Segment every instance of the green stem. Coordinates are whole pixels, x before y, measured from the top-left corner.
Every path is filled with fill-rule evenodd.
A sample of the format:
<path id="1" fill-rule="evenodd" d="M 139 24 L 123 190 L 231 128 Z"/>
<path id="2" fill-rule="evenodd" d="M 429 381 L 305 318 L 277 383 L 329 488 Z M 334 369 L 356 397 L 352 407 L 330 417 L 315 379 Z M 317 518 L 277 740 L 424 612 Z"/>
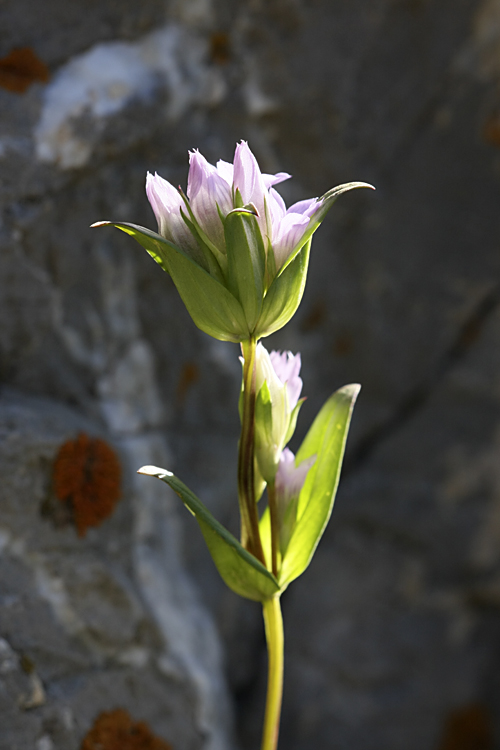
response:
<path id="1" fill-rule="evenodd" d="M 270 517 L 271 539 L 271 565 L 273 575 L 278 576 L 278 568 L 279 562 L 278 558 L 279 550 L 279 532 L 278 515 L 276 501 L 276 495 L 274 482 L 268 484 L 267 487 L 268 502 Z"/>
<path id="2" fill-rule="evenodd" d="M 263 602 L 263 611 L 268 654 L 268 679 L 266 705 L 261 750 L 277 750 L 282 698 L 283 684 L 284 646 L 283 624 L 280 605 L 279 595 Z"/>
<path id="3" fill-rule="evenodd" d="M 244 362 L 243 369 L 243 397 L 242 424 L 238 456 L 238 489 L 241 519 L 241 539 L 244 546 L 265 565 L 265 559 L 260 536 L 259 523 L 255 493 L 255 478 L 254 474 L 255 456 L 254 448 L 255 428 L 256 377 L 255 366 L 256 340 L 252 338 L 241 344 Z"/>

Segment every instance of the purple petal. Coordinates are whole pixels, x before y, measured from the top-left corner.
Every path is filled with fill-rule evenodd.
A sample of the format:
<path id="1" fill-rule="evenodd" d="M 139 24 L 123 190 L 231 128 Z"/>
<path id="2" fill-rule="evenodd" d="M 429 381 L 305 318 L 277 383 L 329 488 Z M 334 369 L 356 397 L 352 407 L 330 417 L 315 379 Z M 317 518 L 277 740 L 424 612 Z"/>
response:
<path id="1" fill-rule="evenodd" d="M 273 227 L 273 237 L 272 242 L 276 263 L 277 271 L 281 268 L 305 233 L 310 219 L 306 214 L 292 213 L 289 210 L 276 227 Z"/>
<path id="2" fill-rule="evenodd" d="M 146 180 L 146 193 L 157 220 L 159 233 L 168 240 L 185 250 L 197 249 L 196 242 L 191 234 L 180 213 L 180 208 L 184 206 L 183 200 L 180 194 L 172 185 L 157 174 L 153 175 L 148 172 Z"/>
<path id="3" fill-rule="evenodd" d="M 303 382 L 299 375 L 301 367 L 301 356 L 298 352 L 295 356 L 289 351 L 282 352 L 272 351 L 270 357 L 273 368 L 280 381 L 287 386 L 288 406 L 290 412 L 294 409 L 300 397 L 303 385 Z"/>
<path id="4" fill-rule="evenodd" d="M 291 500 L 298 497 L 305 481 L 309 470 L 316 460 L 316 455 L 305 460 L 298 466 L 295 465 L 295 455 L 286 447 L 281 454 L 275 481 L 276 496 L 281 507 L 284 511 Z"/>
<path id="5" fill-rule="evenodd" d="M 216 165 L 218 174 L 227 182 L 230 187 L 232 187 L 234 170 L 233 164 L 222 160 L 219 160 Z"/>
<path id="6" fill-rule="evenodd" d="M 306 199 L 298 202 L 289 207 L 288 212 L 301 214 L 310 217 L 321 204 L 316 197 L 311 199 Z"/>
<path id="7" fill-rule="evenodd" d="M 270 189 L 269 188 L 274 185 L 282 182 L 291 178 L 290 174 L 283 172 L 281 172 L 274 175 L 266 174 L 261 174 L 266 188 Z"/>
<path id="8" fill-rule="evenodd" d="M 261 172 L 256 159 L 244 140 L 236 146 L 234 161 L 234 187 L 240 190 L 244 204 L 253 203 L 259 209 L 263 202 L 265 187 Z"/>
<path id="9" fill-rule="evenodd" d="M 274 231 L 274 226 L 278 227 L 280 222 L 286 214 L 286 206 L 284 201 L 280 194 L 273 188 L 271 188 L 268 195 L 267 202 L 271 219 L 271 224 L 273 228 L 271 234 L 273 237 Z"/>
<path id="10" fill-rule="evenodd" d="M 190 152 L 190 167 L 189 171 L 187 193 L 193 213 L 201 227 L 208 237 L 223 253 L 225 249 L 224 230 L 217 206 L 225 216 L 232 208 L 232 201 L 229 185 L 214 166 L 209 163 L 198 151 Z"/>

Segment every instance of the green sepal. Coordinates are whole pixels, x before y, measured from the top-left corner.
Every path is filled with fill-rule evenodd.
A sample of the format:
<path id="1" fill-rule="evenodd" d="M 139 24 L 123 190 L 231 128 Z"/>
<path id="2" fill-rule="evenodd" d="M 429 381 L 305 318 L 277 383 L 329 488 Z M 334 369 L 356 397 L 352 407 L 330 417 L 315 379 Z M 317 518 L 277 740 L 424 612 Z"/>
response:
<path id="1" fill-rule="evenodd" d="M 139 469 L 138 473 L 158 478 L 170 486 L 197 520 L 212 558 L 221 576 L 230 589 L 241 596 L 253 600 L 262 602 L 274 596 L 279 590 L 279 586 L 275 577 L 253 555 L 243 548 L 239 541 L 223 526 L 216 520 L 210 512 L 189 488 L 180 481 L 175 475 L 168 471 L 154 466 L 145 466 Z"/>
<path id="2" fill-rule="evenodd" d="M 215 338 L 225 341 L 240 342 L 249 338 L 249 331 L 244 312 L 239 302 L 230 291 L 181 250 L 164 238 L 148 229 L 130 223 L 100 222 L 92 226 L 112 225 L 132 236 L 138 243 L 142 245 L 160 266 L 169 273 L 188 311 L 197 327 Z"/>
<path id="3" fill-rule="evenodd" d="M 272 555 L 271 528 L 269 507 L 267 505 L 259 521 L 259 530 L 262 546 L 267 566 L 271 569 Z"/>
<path id="4" fill-rule="evenodd" d="M 267 382 L 265 380 L 257 395 L 255 405 L 255 453 L 261 474 L 266 482 L 274 481 L 277 466 L 274 454 L 273 429 L 273 412 L 271 395 Z"/>
<path id="5" fill-rule="evenodd" d="M 132 236 L 148 253 L 166 273 L 169 273 L 168 264 L 168 254 L 165 246 L 170 246 L 173 250 L 178 248 L 174 245 L 157 233 L 144 227 L 130 223 L 116 223 L 108 221 L 100 221 L 91 225 L 91 228 L 99 228 L 103 226 L 113 226 Z"/>
<path id="6" fill-rule="evenodd" d="M 181 208 L 180 211 L 183 220 L 193 236 L 200 250 L 200 260 L 198 261 L 199 265 L 218 281 L 222 284 L 224 284 L 224 278 L 221 266 L 218 261 L 218 256 L 223 255 L 219 252 L 217 257 L 207 244 L 203 240 L 200 234 L 197 230 L 197 225 L 188 218 Z"/>
<path id="7" fill-rule="evenodd" d="M 332 510 L 339 479 L 348 431 L 354 404 L 360 389 L 359 384 L 351 384 L 339 389 L 327 400 L 314 421 L 296 456 L 296 466 L 312 456 L 316 456 L 316 460 L 310 469 L 299 497 L 295 527 L 283 558 L 279 578 L 280 587 L 284 588 L 307 568 L 329 520 Z"/>
<path id="8" fill-rule="evenodd" d="M 189 220 L 181 208 L 180 210 L 181 216 L 193 235 L 195 239 L 199 244 L 204 256 L 206 256 L 206 251 L 211 252 L 223 274 L 225 273 L 227 264 L 226 256 L 209 238 L 199 224 L 193 212 L 188 199 L 183 190 L 179 186 L 179 191 L 189 215 Z M 222 214 L 217 206 L 220 215 Z"/>
<path id="9" fill-rule="evenodd" d="M 254 333 L 257 338 L 267 336 L 280 329 L 293 317 L 301 301 L 305 288 L 311 243 L 310 239 L 296 255 L 293 261 L 286 266 L 285 270 L 281 271 L 274 279 L 266 294 L 262 307 L 262 311 Z"/>
<path id="10" fill-rule="evenodd" d="M 351 190 L 361 188 L 367 188 L 375 190 L 374 186 L 363 182 L 352 182 L 339 185 L 328 191 L 320 199 L 321 205 L 311 217 L 305 233 L 301 238 L 299 242 L 290 254 L 283 266 L 281 272 L 292 262 L 305 243 L 309 240 L 323 221 L 327 213 L 340 195 Z"/>
<path id="11" fill-rule="evenodd" d="M 240 302 L 245 314 L 249 330 L 253 331 L 261 311 L 264 293 L 265 251 L 260 229 L 255 217 L 246 207 L 240 209 L 234 209 L 226 217 L 224 223 L 224 229 L 227 257 L 227 275 L 228 287 L 231 292 Z"/>
<path id="12" fill-rule="evenodd" d="M 292 437 L 295 431 L 299 412 L 302 406 L 306 399 L 306 397 L 304 397 L 298 401 L 291 414 L 287 433 L 286 434 L 284 442 L 284 446 L 286 446 Z"/>

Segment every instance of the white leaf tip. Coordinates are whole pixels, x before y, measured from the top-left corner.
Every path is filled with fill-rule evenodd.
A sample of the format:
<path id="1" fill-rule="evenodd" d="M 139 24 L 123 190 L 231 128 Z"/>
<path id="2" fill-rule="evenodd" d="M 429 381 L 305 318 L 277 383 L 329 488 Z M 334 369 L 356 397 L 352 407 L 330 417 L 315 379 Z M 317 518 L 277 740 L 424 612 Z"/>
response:
<path id="1" fill-rule="evenodd" d="M 168 476 L 173 476 L 173 473 L 165 469 L 151 465 L 147 465 L 140 468 L 136 473 L 140 474 L 161 478 Z"/>

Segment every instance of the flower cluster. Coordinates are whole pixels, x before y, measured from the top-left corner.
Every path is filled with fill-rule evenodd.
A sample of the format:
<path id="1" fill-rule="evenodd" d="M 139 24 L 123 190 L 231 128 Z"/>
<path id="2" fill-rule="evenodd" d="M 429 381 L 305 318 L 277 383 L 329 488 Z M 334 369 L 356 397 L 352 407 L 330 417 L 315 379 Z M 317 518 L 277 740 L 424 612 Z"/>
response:
<path id="1" fill-rule="evenodd" d="M 233 164 L 219 159 L 216 166 L 211 165 L 198 150 L 190 152 L 190 163 L 187 188 L 187 199 L 167 181 L 157 174 L 147 174 L 146 192 L 156 217 L 160 234 L 180 247 L 196 261 L 200 260 L 200 239 L 205 242 L 223 268 L 227 261 L 227 251 L 224 233 L 224 220 L 231 211 L 245 207 L 253 210 L 263 241 L 268 265 L 273 268 L 272 276 L 281 269 L 296 247 L 300 245 L 311 217 L 321 204 L 316 198 L 300 201 L 287 209 L 282 198 L 273 186 L 290 178 L 289 174 L 281 172 L 274 175 L 262 174 L 256 160 L 247 143 L 243 141 L 236 146 Z M 186 222 L 187 217 L 194 221 Z"/>
<path id="2" fill-rule="evenodd" d="M 363 183 L 349 183 L 333 189 L 321 197 L 299 201 L 288 208 L 274 186 L 290 178 L 287 173 L 263 174 L 247 143 L 243 141 L 236 146 L 233 164 L 219 159 L 215 167 L 198 151 L 191 152 L 186 195 L 157 174 L 147 174 L 146 191 L 157 220 L 159 235 L 124 224 L 119 227 L 134 235 L 171 276 L 191 316 L 198 327 L 218 339 L 239 342 L 268 335 L 284 326 L 293 315 L 301 301 L 306 281 L 311 238 L 336 198 L 346 190 L 367 186 Z"/>

